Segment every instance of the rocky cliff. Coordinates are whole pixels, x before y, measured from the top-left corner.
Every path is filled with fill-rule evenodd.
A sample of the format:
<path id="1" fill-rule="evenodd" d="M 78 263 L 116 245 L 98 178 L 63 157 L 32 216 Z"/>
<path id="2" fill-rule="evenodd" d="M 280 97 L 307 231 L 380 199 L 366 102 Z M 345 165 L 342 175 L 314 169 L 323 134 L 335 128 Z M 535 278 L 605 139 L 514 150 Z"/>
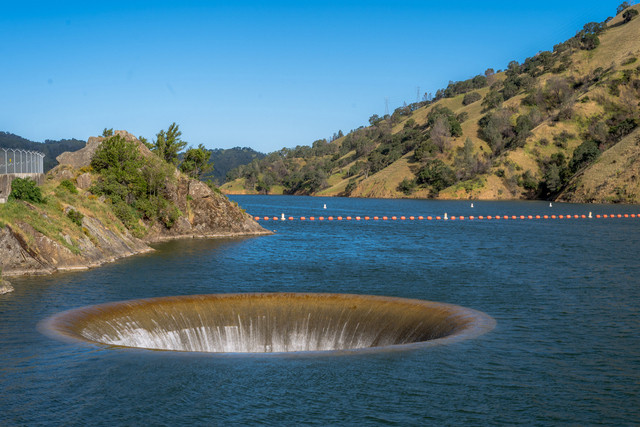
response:
<path id="1" fill-rule="evenodd" d="M 88 189 L 98 176 L 90 171 L 91 159 L 105 138 L 93 137 L 88 140 L 86 147 L 74 153 L 64 153 L 57 158 L 61 164 L 48 173 L 46 182 L 42 187 L 47 202 L 43 204 L 33 204 L 21 201 L 8 204 L 0 209 L 0 265 L 5 275 L 48 274 L 57 271 L 90 268 L 124 257 L 153 250 L 148 243 L 179 238 L 201 238 L 258 235 L 270 233 L 259 225 L 237 205 L 199 181 L 189 178 L 175 170 L 173 179 L 166 183 L 165 193 L 182 214 L 170 229 L 158 222 L 140 222 L 145 231 L 144 235 L 136 237 L 118 220 L 107 198 L 93 196 Z M 136 141 L 142 156 L 155 156 L 132 135 L 124 131 L 115 132 L 129 141 Z M 69 180 L 75 184 L 78 190 L 77 194 L 68 192 L 59 184 L 63 180 Z M 70 213 L 78 213 L 74 222 Z"/>

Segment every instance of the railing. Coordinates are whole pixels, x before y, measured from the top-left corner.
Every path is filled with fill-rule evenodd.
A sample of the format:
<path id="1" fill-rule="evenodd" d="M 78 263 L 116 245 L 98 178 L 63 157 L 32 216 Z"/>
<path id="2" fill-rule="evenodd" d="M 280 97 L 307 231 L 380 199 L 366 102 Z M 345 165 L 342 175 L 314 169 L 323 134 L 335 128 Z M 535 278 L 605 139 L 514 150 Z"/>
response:
<path id="1" fill-rule="evenodd" d="M 20 149 L 6 148 L 0 148 L 0 174 L 20 174 L 29 173 L 31 174 L 44 172 L 43 164 L 44 154 L 39 152 Z"/>

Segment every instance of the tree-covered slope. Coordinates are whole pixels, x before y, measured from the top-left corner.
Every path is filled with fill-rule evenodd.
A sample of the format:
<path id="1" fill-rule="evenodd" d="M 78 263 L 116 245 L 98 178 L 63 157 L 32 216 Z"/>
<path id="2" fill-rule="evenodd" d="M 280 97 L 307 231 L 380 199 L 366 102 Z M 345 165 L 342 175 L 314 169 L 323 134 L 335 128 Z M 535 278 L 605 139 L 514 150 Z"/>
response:
<path id="1" fill-rule="evenodd" d="M 520 63 L 513 60 L 505 71 L 488 70 L 465 81 L 451 83 L 433 96 L 426 94 L 423 102 L 402 106 L 386 117 L 371 116 L 369 125 L 335 137 L 333 141 L 317 140 L 310 146 L 283 149 L 230 172 L 228 176 L 234 179 L 221 187 L 223 191 L 355 196 L 362 197 L 431 197 L 457 199 L 516 199 L 570 197 L 571 191 L 580 187 L 580 180 L 592 179 L 595 169 L 588 167 L 604 155 L 615 156 L 618 151 L 613 149 L 640 124 L 640 20 L 637 16 L 640 6 L 631 6 L 601 23 L 588 23 L 574 37 Z M 640 194 L 631 189 L 623 201 L 640 202 Z M 619 175 L 608 180 L 622 179 Z M 602 200 L 620 200 L 606 197 Z"/>

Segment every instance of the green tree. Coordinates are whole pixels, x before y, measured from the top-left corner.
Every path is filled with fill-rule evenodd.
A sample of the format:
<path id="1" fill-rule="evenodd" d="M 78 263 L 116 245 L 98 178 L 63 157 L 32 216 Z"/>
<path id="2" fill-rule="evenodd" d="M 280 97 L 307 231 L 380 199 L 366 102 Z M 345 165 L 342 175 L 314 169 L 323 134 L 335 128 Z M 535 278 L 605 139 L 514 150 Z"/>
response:
<path id="1" fill-rule="evenodd" d="M 141 195 L 146 193 L 147 189 L 146 183 L 140 172 L 143 162 L 135 142 L 130 142 L 118 135 L 104 140 L 90 162 L 94 171 L 102 174 L 92 188 L 92 192 L 109 196 L 112 200 L 125 202 L 131 204 Z"/>
<path id="2" fill-rule="evenodd" d="M 153 151 L 161 158 L 168 163 L 175 165 L 178 163 L 178 153 L 186 147 L 187 143 L 186 141 L 181 140 L 181 132 L 178 125 L 174 121 L 166 131 L 162 130 L 156 135 L 156 139 L 153 144 Z"/>
<path id="3" fill-rule="evenodd" d="M 464 95 L 462 103 L 466 106 L 479 100 L 483 98 L 482 97 L 478 92 L 471 92 Z"/>
<path id="4" fill-rule="evenodd" d="M 160 220 L 166 227 L 170 228 L 181 214 L 177 207 L 164 196 L 167 182 L 171 179 L 173 168 L 158 157 L 152 156 L 145 158 L 139 153 L 137 143 L 127 141 L 118 135 L 104 140 L 93 157 L 91 164 L 94 171 L 100 175 L 90 190 L 95 194 L 105 195 L 111 200 L 113 212 L 121 221 L 139 237 L 143 234 L 143 228 L 139 226 L 139 219 Z"/>
<path id="5" fill-rule="evenodd" d="M 621 13 L 630 7 L 632 5 L 627 1 L 622 2 L 617 8 L 616 16 L 617 15 Z"/>
<path id="6" fill-rule="evenodd" d="M 503 95 L 499 92 L 494 90 L 490 90 L 485 97 L 482 103 L 482 105 L 486 111 L 496 108 L 500 107 L 504 101 Z"/>
<path id="7" fill-rule="evenodd" d="M 104 137 L 108 137 L 113 136 L 114 133 L 113 128 L 104 128 L 103 133 L 102 131 L 102 136 Z"/>
<path id="8" fill-rule="evenodd" d="M 454 171 L 439 159 L 434 159 L 428 161 L 418 172 L 416 175 L 416 184 L 424 186 L 430 186 L 437 192 L 438 192 L 450 186 L 455 183 L 456 179 Z"/>
<path id="9" fill-rule="evenodd" d="M 192 178 L 199 179 L 204 175 L 205 175 L 213 170 L 213 164 L 210 163 L 211 152 L 205 148 L 202 144 L 199 144 L 198 148 L 189 148 L 184 155 L 183 160 L 180 166 L 180 170 Z"/>
<path id="10" fill-rule="evenodd" d="M 591 140 L 588 140 L 584 142 L 574 150 L 573 156 L 569 164 L 569 168 L 573 174 L 583 167 L 591 163 L 599 156 L 600 152 L 597 143 Z"/>
<path id="11" fill-rule="evenodd" d="M 638 10 L 634 9 L 627 9 L 623 14 L 624 23 L 627 23 L 633 19 L 633 18 L 639 14 Z"/>
<path id="12" fill-rule="evenodd" d="M 599 37 L 595 34 L 591 33 L 587 33 L 583 34 L 580 40 L 582 44 L 582 49 L 587 50 L 592 50 L 598 47 L 600 43 Z"/>

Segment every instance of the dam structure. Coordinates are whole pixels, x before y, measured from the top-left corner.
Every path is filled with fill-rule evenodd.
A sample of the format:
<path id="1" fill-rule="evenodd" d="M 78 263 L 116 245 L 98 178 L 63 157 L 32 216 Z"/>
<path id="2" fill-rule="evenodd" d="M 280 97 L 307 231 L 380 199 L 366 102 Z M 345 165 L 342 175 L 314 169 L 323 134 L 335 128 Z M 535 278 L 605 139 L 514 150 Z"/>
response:
<path id="1" fill-rule="evenodd" d="M 420 300 L 376 296 L 341 294 L 266 293 L 262 294 L 219 294 L 166 297 L 111 303 L 81 308 L 61 313 L 47 320 L 44 325 L 44 330 L 58 337 L 114 346 L 161 350 L 216 353 L 353 352 L 411 348 L 453 342 L 477 336 L 490 330 L 495 326 L 495 321 L 486 314 L 460 306 Z"/>
<path id="2" fill-rule="evenodd" d="M 30 178 L 40 185 L 44 182 L 44 167 L 43 162 L 45 155 L 40 152 L 20 149 L 8 148 L 0 148 L 0 203 L 5 203 L 11 191 L 11 184 L 14 179 L 19 178 Z"/>

